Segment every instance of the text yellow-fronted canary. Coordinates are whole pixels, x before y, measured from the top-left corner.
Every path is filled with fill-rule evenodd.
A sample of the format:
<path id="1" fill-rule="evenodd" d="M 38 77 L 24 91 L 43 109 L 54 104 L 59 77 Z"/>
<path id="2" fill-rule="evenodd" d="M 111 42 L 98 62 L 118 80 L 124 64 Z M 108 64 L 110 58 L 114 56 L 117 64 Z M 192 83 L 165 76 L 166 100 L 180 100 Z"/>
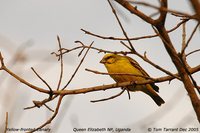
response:
<path id="1" fill-rule="evenodd" d="M 144 81 L 145 79 L 145 77 L 149 77 L 149 76 L 136 61 L 131 58 L 127 56 L 123 56 L 115 54 L 106 54 L 100 62 L 101 63 L 103 63 L 107 69 L 108 73 L 112 73 L 110 76 L 118 83 L 122 82 L 133 81 L 133 82 L 138 81 Z M 133 91 L 141 91 L 145 93 L 151 97 L 155 102 L 158 106 L 165 103 L 164 100 L 155 92 L 158 92 L 159 88 L 158 86 L 157 86 L 153 83 L 149 84 L 141 85 L 137 85 L 127 86 L 128 90 Z M 133 76 L 135 75 L 140 75 L 138 76 Z M 120 74 L 121 72 L 121 76 Z"/>

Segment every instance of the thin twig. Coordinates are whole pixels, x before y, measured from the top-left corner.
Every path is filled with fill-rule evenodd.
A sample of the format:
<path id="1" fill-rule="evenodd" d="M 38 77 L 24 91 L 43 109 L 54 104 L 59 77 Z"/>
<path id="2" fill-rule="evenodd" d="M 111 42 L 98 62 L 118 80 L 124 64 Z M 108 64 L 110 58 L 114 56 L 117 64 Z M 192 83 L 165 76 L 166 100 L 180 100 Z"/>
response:
<path id="1" fill-rule="evenodd" d="M 135 54 L 137 55 L 142 58 L 142 59 L 150 64 L 161 71 L 167 74 L 168 75 L 169 75 L 179 80 L 181 80 L 180 77 L 179 77 L 175 75 L 169 71 L 163 68 L 149 60 L 147 57 L 144 57 L 138 53 Z"/>
<path id="2" fill-rule="evenodd" d="M 164 9 L 162 8 L 168 9 L 167 6 L 168 8 L 168 4 L 167 0 L 160 0 L 160 6 L 158 11 L 160 11 L 160 15 L 159 18 L 156 19 L 155 22 L 154 26 L 157 26 L 161 24 L 164 25 L 165 23 L 166 17 L 167 15 L 167 11 L 161 10 L 159 9 Z"/>
<path id="3" fill-rule="evenodd" d="M 55 111 L 48 106 L 49 105 L 44 104 L 44 106 L 52 112 L 53 112 Z"/>
<path id="4" fill-rule="evenodd" d="M 199 52 L 200 52 L 200 49 L 195 49 L 197 50 L 192 51 L 187 54 L 186 53 L 186 57 L 194 53 Z"/>
<path id="5" fill-rule="evenodd" d="M 185 50 L 188 46 L 188 45 L 194 34 L 197 29 L 197 28 L 199 24 L 199 22 L 197 25 L 194 29 L 192 33 L 187 42 L 186 44 L 186 32 L 185 25 L 186 25 L 184 22 L 183 26 L 182 41 L 182 49 L 180 54 L 179 55 L 181 59 L 181 60 L 183 63 L 184 68 L 192 81 L 192 82 L 194 86 L 197 90 L 200 95 L 200 91 L 196 82 L 191 74 L 188 69 L 189 67 L 190 69 L 190 67 L 187 62 L 186 59 Z"/>
<path id="6" fill-rule="evenodd" d="M 53 100 L 54 99 L 59 96 L 59 94 L 55 94 L 51 99 L 48 98 L 41 101 L 34 102 L 35 105 L 34 106 L 23 108 L 26 110 L 27 109 L 31 109 L 35 107 L 40 107 L 48 102 Z M 81 41 L 81 45 L 85 47 L 87 45 L 84 45 Z M 48 108 L 51 112 L 52 110 L 51 108 L 50 110 L 48 106 Z M 55 54 L 59 56 L 61 55 Z M 89 46 L 86 47 L 89 48 Z M 61 51 L 60 49 L 59 51 Z M 63 54 L 63 53 L 62 52 L 62 54 Z"/>
<path id="7" fill-rule="evenodd" d="M 182 58 L 183 63 L 187 66 L 185 67 L 188 68 L 190 67 L 187 62 L 186 59 L 185 50 L 188 45 L 186 45 L 186 23 L 185 23 L 181 26 L 183 27 L 182 32 L 182 44 L 181 53 L 179 54 L 180 58 Z"/>
<path id="8" fill-rule="evenodd" d="M 110 1 L 111 0 L 107 0 L 110 6 L 115 17 L 116 18 L 119 25 L 121 29 L 129 44 L 132 50 L 130 51 L 135 52 L 135 50 L 126 32 L 124 29 L 124 28 L 121 22 L 120 21 L 120 20 L 115 10 Z"/>
<path id="9" fill-rule="evenodd" d="M 63 54 L 73 51 L 77 49 L 84 48 L 81 46 L 78 47 L 76 47 L 71 49 L 67 49 L 63 48 L 60 50 L 58 51 L 61 51 L 65 50 L 65 51 L 61 53 Z M 54 54 L 59 57 L 60 56 L 60 52 L 58 54 L 55 52 L 50 53 L 53 54 Z"/>
<path id="10" fill-rule="evenodd" d="M 58 46 L 59 44 L 60 57 L 59 55 L 60 59 L 59 57 L 60 61 L 60 75 L 57 87 L 57 90 L 59 90 L 62 80 L 63 74 L 63 70 L 64 72 L 63 67 L 64 67 L 63 62 L 63 55 L 61 50 L 62 48 L 59 36 L 57 36 Z"/>
<path id="11" fill-rule="evenodd" d="M 32 109 L 33 108 L 37 107 L 40 108 L 43 104 L 49 111 L 54 112 L 53 108 L 52 110 L 47 104 L 46 106 L 46 103 L 39 101 L 33 101 L 34 105 L 29 107 L 24 108 L 24 110 Z M 49 98 L 48 98 L 50 100 L 54 100 Z"/>
<path id="12" fill-rule="evenodd" d="M 52 92 L 52 89 L 48 83 L 37 73 L 33 67 L 31 67 L 32 70 L 41 81 L 49 88 L 50 92 Z"/>
<path id="13" fill-rule="evenodd" d="M 4 69 L 5 65 L 4 64 L 4 59 L 0 51 L 0 57 L 1 65 L 0 70 Z"/>
<path id="14" fill-rule="evenodd" d="M 116 18 L 118 23 L 119 23 L 120 27 L 123 32 L 123 33 L 132 49 L 131 52 L 133 52 L 133 54 L 135 54 L 152 65 L 157 68 L 158 68 L 164 72 L 169 75 L 174 76 L 178 79 L 181 80 L 179 79 L 181 78 L 177 77 L 170 72 L 166 70 L 161 67 L 160 67 L 149 60 L 138 53 L 134 48 L 130 40 L 123 27 L 114 9 L 110 1 L 111 0 L 108 0 L 109 4 L 112 9 L 113 13 L 114 14 Z M 159 35 L 158 31 L 156 34 Z M 123 43 L 122 41 L 121 43 Z"/>
<path id="15" fill-rule="evenodd" d="M 131 99 L 130 92 L 127 88 L 126 90 L 128 95 L 129 101 Z"/>
<path id="16" fill-rule="evenodd" d="M 62 99 L 63 99 L 63 95 L 60 95 L 58 101 L 56 109 L 51 118 L 46 121 L 45 123 L 40 126 L 29 132 L 26 133 L 32 133 L 42 128 L 51 123 L 54 118 L 55 118 L 58 113 L 61 103 Z"/>
<path id="17" fill-rule="evenodd" d="M 130 2 L 129 2 L 125 0 L 114 0 L 117 2 L 121 5 L 126 9 L 131 12 L 131 13 L 136 15 L 147 22 L 148 23 L 152 24 L 153 26 L 155 24 L 155 20 L 150 17 L 137 9 L 137 7 L 131 5 Z"/>
<path id="18" fill-rule="evenodd" d="M 190 0 L 191 5 L 192 5 L 195 12 L 196 12 L 196 17 L 198 18 L 196 18 L 200 23 L 200 4 L 199 0 Z"/>
<path id="19" fill-rule="evenodd" d="M 1 68 L 13 77 L 22 83 L 37 91 L 48 94 L 50 93 L 49 90 L 46 90 L 42 88 L 36 86 L 30 83 L 17 75 L 10 70 L 6 67 L 4 66 L 5 67 Z"/>
<path id="20" fill-rule="evenodd" d="M 183 60 L 185 59 L 180 57 L 183 63 L 183 66 L 189 76 L 191 80 L 193 85 L 196 89 L 200 96 L 200 90 L 197 84 L 192 75 L 189 71 L 188 69 L 186 60 Z"/>
<path id="21" fill-rule="evenodd" d="M 122 93 L 123 95 L 123 92 L 127 89 L 122 89 L 122 91 L 118 94 L 115 95 L 108 98 L 96 100 L 89 101 L 93 103 L 104 101 L 110 100 L 115 98 L 121 95 Z"/>
<path id="22" fill-rule="evenodd" d="M 157 9 L 157 10 L 171 13 L 176 14 L 178 14 L 189 18 L 194 19 L 194 15 L 192 15 L 185 13 L 179 11 L 173 10 L 163 7 L 162 8 L 160 7 L 155 6 L 155 5 L 144 2 L 136 1 L 129 0 L 130 3 L 135 4 L 141 5 L 153 8 L 153 9 Z"/>
<path id="23" fill-rule="evenodd" d="M 26 110 L 31 109 L 37 107 L 36 105 L 32 105 L 34 106 L 25 107 L 24 110 Z"/>
<path id="24" fill-rule="evenodd" d="M 171 72 L 166 70 L 153 62 L 147 58 L 146 53 L 146 51 L 143 57 L 140 53 L 139 54 L 136 50 L 134 54 L 136 55 L 142 59 L 146 62 L 150 64 L 161 71 L 171 76 L 176 76 L 174 77 L 180 80 L 180 77 L 176 77 L 178 76 L 172 74 Z"/>
<path id="25" fill-rule="evenodd" d="M 88 48 L 85 54 L 81 60 L 79 64 L 72 75 L 70 79 L 67 83 L 63 88 L 62 90 L 64 90 L 70 83 L 76 74 L 83 62 L 86 56 L 89 51 L 91 46 L 92 46 L 94 42 L 92 42 Z"/>
<path id="26" fill-rule="evenodd" d="M 187 46 L 186 43 L 186 23 L 185 23 L 181 26 L 183 27 L 182 34 L 182 46 L 181 55 L 184 54 L 185 54 L 185 50 Z"/>
<path id="27" fill-rule="evenodd" d="M 183 54 L 183 53 L 188 46 L 195 33 L 196 32 L 198 27 L 199 27 L 200 23 L 198 23 L 195 27 L 190 36 L 185 45 L 182 49 L 181 54 Z"/>
<path id="28" fill-rule="evenodd" d="M 132 51 L 132 49 L 122 41 L 119 42 L 123 45 L 131 51 Z"/>
<path id="29" fill-rule="evenodd" d="M 96 73 L 94 74 L 108 75 L 125 75 L 130 76 L 141 77 L 146 79 L 150 79 L 150 80 L 154 81 L 154 78 L 149 77 L 144 75 L 133 74 L 129 73 L 109 73 L 101 72 L 89 69 L 86 68 L 85 70 L 89 72 Z"/>
<path id="30" fill-rule="evenodd" d="M 116 40 L 127 41 L 127 39 L 125 38 L 113 37 L 109 37 L 96 34 L 88 31 L 84 29 L 81 29 L 84 33 L 95 37 L 103 39 Z M 158 37 L 160 35 L 156 34 L 153 34 L 155 35 L 149 35 L 138 37 L 131 37 L 128 39 L 132 41 L 133 40 L 151 39 L 150 38 Z M 174 27 L 167 31 L 169 33 L 174 31 L 178 28 L 184 23 L 190 19 L 185 19 L 180 22 Z"/>
<path id="31" fill-rule="evenodd" d="M 59 95 L 55 95 L 50 99 L 51 98 L 47 98 L 41 101 L 33 101 L 34 105 L 35 106 L 32 106 L 24 108 L 24 110 L 32 109 L 33 108 L 38 107 L 39 108 L 43 105 L 50 101 L 51 101 L 57 97 Z M 51 107 L 46 108 L 48 109 Z M 52 111 L 52 109 L 49 110 Z M 53 94 L 54 94 L 54 93 L 53 92 Z"/>
<path id="32" fill-rule="evenodd" d="M 4 133 L 7 133 L 8 125 L 8 112 L 6 112 L 6 117 L 5 124 Z"/>
<path id="33" fill-rule="evenodd" d="M 90 49 L 97 50 L 99 54 L 100 53 L 112 53 L 121 54 L 126 53 L 124 54 L 129 54 L 132 52 L 122 51 L 112 51 L 101 49 L 94 47 L 90 47 Z M 62 54 L 66 54 L 66 53 L 80 49 L 83 49 L 81 50 L 88 48 L 89 48 L 89 46 L 83 45 L 70 49 L 63 48 L 61 49 L 62 53 Z M 60 56 L 60 53 L 58 54 L 54 52 L 52 53 L 56 55 L 56 56 Z"/>
<path id="34" fill-rule="evenodd" d="M 54 90 L 53 93 L 55 95 L 70 95 L 86 93 L 97 91 L 105 90 L 108 89 L 112 89 L 118 87 L 125 87 L 131 85 L 133 85 L 138 84 L 136 85 L 143 84 L 147 84 L 161 82 L 167 81 L 171 80 L 175 78 L 174 76 L 166 76 L 164 77 L 156 78 L 155 81 L 149 80 L 147 80 L 135 83 L 129 82 L 120 83 L 107 85 L 100 86 L 96 86 L 88 88 L 77 89 L 69 90 Z M 20 81 L 18 77 L 18 76 L 5 67 L 3 70 L 4 70 L 10 74 L 12 76 L 23 83 L 24 84 L 35 90 L 39 91 L 40 92 L 49 94 L 49 92 L 48 90 L 44 90 L 44 89 L 29 85 L 28 83 L 20 79 Z M 197 66 L 193 68 L 188 69 L 191 74 L 196 72 L 200 70 L 200 65 Z M 49 100 L 49 99 L 44 99 L 46 100 L 43 100 L 45 104 L 47 100 L 48 102 Z M 178 74 L 174 74 L 172 75 L 179 76 Z M 1 61 L 2 63 L 2 60 Z"/>
<path id="35" fill-rule="evenodd" d="M 87 88 L 76 89 L 61 90 L 57 91 L 57 90 L 53 92 L 54 94 L 65 95 L 66 95 L 83 94 L 96 91 L 100 91 L 104 90 L 117 88 L 120 87 L 124 87 L 132 85 L 141 85 L 155 83 L 163 82 L 175 79 L 175 77 L 173 76 L 165 76 L 163 77 L 155 78 L 155 81 L 150 80 L 146 80 L 134 82 L 127 82 L 117 83 L 105 85 L 96 86 Z M 197 66 L 193 68 L 188 69 L 191 74 L 192 74 L 199 71 L 200 69 L 200 65 Z M 176 74 L 173 75 L 179 76 L 177 72 Z"/>

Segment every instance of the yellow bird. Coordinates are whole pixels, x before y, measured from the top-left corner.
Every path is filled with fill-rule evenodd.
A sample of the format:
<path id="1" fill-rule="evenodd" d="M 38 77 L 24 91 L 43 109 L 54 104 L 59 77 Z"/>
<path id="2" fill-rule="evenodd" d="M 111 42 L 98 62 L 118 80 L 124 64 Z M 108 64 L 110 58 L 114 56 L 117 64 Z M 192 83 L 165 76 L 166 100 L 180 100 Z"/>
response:
<path id="1" fill-rule="evenodd" d="M 107 69 L 108 73 L 112 73 L 110 76 L 118 83 L 122 82 L 133 81 L 144 81 L 145 79 L 145 77 L 149 77 L 149 76 L 136 61 L 131 58 L 127 56 L 123 56 L 115 54 L 106 54 L 100 62 L 100 63 L 104 64 Z M 165 103 L 164 100 L 155 92 L 158 92 L 159 88 L 158 86 L 157 86 L 153 83 L 144 85 L 139 85 L 127 86 L 128 90 L 133 91 L 141 91 L 145 93 L 151 97 L 155 102 L 158 106 Z M 139 76 L 134 76 L 134 75 L 138 75 Z M 120 74 L 121 72 L 121 76 Z"/>

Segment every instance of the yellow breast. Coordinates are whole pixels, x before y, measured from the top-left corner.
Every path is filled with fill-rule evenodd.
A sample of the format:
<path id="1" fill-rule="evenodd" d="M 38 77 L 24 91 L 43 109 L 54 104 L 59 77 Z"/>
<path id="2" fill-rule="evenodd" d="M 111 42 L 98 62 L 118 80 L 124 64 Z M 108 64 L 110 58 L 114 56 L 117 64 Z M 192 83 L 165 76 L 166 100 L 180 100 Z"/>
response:
<path id="1" fill-rule="evenodd" d="M 110 64 L 105 64 L 106 67 L 109 73 L 118 73 L 129 74 L 138 75 L 142 75 L 142 74 L 138 69 L 133 66 L 132 65 L 128 60 L 121 60 L 114 63 Z M 137 76 L 123 75 L 109 75 L 117 82 L 122 82 L 131 81 L 135 81 L 143 79 L 143 78 Z"/>

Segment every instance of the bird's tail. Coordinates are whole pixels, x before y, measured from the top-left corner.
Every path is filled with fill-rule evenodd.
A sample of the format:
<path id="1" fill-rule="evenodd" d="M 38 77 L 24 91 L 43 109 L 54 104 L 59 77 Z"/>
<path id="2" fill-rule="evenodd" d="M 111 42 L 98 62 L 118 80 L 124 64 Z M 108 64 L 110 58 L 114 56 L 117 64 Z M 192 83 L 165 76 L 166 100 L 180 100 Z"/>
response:
<path id="1" fill-rule="evenodd" d="M 160 105 L 165 103 L 165 102 L 153 89 L 149 84 L 147 84 L 145 89 L 143 90 L 142 91 L 151 97 L 158 106 L 162 106 Z"/>

